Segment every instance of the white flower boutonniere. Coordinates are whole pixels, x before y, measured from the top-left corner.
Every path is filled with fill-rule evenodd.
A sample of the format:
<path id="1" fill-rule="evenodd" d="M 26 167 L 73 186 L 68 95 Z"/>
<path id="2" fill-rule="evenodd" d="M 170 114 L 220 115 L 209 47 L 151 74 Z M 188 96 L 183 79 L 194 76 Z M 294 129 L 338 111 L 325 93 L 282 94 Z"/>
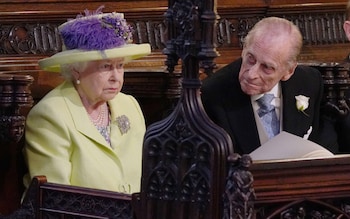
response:
<path id="1" fill-rule="evenodd" d="M 310 116 L 304 111 L 308 108 L 309 104 L 309 99 L 311 98 L 301 95 L 297 95 L 299 96 L 295 96 L 296 102 L 296 106 L 298 110 L 299 111 L 303 113 L 308 116 Z"/>

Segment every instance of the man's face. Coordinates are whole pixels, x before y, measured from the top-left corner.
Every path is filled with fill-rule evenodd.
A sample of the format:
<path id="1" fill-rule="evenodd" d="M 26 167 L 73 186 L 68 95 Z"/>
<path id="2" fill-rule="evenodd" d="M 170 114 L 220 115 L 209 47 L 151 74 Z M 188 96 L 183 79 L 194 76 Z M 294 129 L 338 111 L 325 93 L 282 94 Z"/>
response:
<path id="1" fill-rule="evenodd" d="M 242 52 L 242 65 L 239 74 L 239 79 L 242 90 L 249 95 L 261 94 L 269 91 L 281 80 L 288 80 L 295 70 L 288 67 L 287 60 L 289 49 L 290 48 L 287 42 L 281 39 L 275 39 L 268 36 L 257 38 L 256 39 L 246 45 Z"/>

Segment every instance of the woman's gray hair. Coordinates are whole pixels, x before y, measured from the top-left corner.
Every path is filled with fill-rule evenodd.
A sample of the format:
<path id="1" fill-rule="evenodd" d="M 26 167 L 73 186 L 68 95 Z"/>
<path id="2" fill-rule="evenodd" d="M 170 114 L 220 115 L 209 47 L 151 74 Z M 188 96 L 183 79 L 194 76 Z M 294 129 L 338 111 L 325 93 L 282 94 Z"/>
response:
<path id="1" fill-rule="evenodd" d="M 61 74 L 66 81 L 73 81 L 76 79 L 73 76 L 73 72 L 76 71 L 81 72 L 85 70 L 87 66 L 88 62 L 79 62 L 77 63 L 73 63 L 65 64 L 61 65 Z"/>
<path id="2" fill-rule="evenodd" d="M 265 34 L 273 36 L 273 38 L 282 37 L 289 39 L 286 43 L 290 44 L 289 56 L 287 61 L 289 67 L 294 67 L 297 62 L 298 57 L 302 49 L 303 41 L 302 35 L 298 27 L 293 23 L 283 18 L 275 17 L 268 17 L 259 21 L 246 36 L 244 42 L 244 48 L 251 43 L 257 38 Z"/>

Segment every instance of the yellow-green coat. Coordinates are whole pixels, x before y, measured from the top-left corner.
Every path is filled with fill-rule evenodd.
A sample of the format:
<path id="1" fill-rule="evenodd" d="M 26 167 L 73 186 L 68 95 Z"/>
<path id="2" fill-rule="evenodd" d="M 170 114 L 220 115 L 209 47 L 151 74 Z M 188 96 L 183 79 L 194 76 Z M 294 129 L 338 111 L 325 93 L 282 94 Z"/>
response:
<path id="1" fill-rule="evenodd" d="M 24 178 L 24 182 L 27 187 L 33 176 L 43 175 L 47 177 L 48 182 L 65 184 L 128 193 L 140 192 L 142 147 L 145 130 L 145 121 L 138 102 L 132 96 L 120 93 L 112 100 L 108 102 L 111 113 L 111 145 L 109 145 L 90 120 L 77 92 L 71 83 L 65 82 L 53 90 L 34 106 L 27 117 L 25 137 L 26 143 L 24 150 L 24 155 L 29 168 L 29 173 Z M 130 122 L 130 128 L 127 133 L 122 134 L 116 122 L 116 118 L 123 115 L 127 116 Z"/>

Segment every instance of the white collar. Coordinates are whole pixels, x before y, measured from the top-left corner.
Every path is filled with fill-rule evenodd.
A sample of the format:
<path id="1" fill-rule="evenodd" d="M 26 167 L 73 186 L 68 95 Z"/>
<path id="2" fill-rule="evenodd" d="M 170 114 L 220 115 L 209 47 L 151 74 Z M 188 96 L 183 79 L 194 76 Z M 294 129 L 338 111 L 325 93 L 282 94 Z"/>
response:
<path id="1" fill-rule="evenodd" d="M 280 97 L 281 92 L 280 83 L 277 83 L 270 91 L 266 92 L 266 93 L 270 93 L 274 95 L 274 97 Z M 257 100 L 258 99 L 264 95 L 265 93 L 260 94 L 254 95 L 251 97 L 253 101 Z"/>

